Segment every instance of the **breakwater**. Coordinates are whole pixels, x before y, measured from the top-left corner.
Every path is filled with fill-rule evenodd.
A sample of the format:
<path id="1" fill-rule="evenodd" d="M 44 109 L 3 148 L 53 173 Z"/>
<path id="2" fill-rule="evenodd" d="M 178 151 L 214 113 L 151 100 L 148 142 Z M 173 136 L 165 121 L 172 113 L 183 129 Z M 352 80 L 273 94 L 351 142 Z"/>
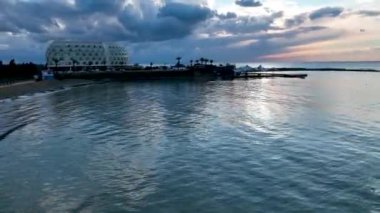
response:
<path id="1" fill-rule="evenodd" d="M 104 71 L 70 72 L 57 72 L 55 75 L 57 79 L 83 79 L 100 80 L 104 79 L 123 80 L 156 80 L 170 78 L 183 78 L 206 79 L 216 79 L 231 80 L 237 78 L 272 78 L 276 77 L 291 78 L 306 78 L 308 74 L 289 74 L 277 73 L 245 72 L 243 73 L 239 72 L 235 72 L 235 66 L 203 66 L 201 67 L 191 67 L 184 69 L 165 69 L 143 70 L 134 70 L 112 71 Z"/>

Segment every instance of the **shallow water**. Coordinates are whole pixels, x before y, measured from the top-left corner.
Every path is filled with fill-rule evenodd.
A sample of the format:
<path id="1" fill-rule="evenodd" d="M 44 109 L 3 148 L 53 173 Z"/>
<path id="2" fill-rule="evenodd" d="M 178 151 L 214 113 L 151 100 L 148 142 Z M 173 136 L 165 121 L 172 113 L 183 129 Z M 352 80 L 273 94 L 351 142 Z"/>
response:
<path id="1" fill-rule="evenodd" d="M 380 73 L 360 73 L 312 72 L 307 79 L 272 79 L 201 82 L 187 81 L 164 81 L 112 83 L 68 90 L 47 95 L 39 95 L 0 103 L 0 134 L 14 128 L 12 132 L 0 141 L 0 212 L 66 212 L 237 212 L 380 212 Z"/>

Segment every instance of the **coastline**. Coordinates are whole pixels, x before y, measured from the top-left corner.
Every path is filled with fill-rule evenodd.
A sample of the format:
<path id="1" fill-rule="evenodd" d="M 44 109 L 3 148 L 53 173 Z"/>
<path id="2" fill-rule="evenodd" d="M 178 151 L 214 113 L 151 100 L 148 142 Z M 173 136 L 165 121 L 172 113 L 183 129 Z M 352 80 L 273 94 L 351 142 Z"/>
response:
<path id="1" fill-rule="evenodd" d="M 167 77 L 176 77 L 180 76 L 185 77 L 193 76 L 190 70 L 186 71 L 149 70 L 129 70 L 131 71 L 117 72 L 85 73 L 81 73 L 65 74 L 64 76 L 60 76 L 62 80 L 53 80 L 36 82 L 31 80 L 19 82 L 9 85 L 0 85 L 0 100 L 16 98 L 20 96 L 46 92 L 62 90 L 67 88 L 83 86 L 93 84 L 97 80 L 111 79 L 136 80 L 146 79 L 150 80 L 157 79 L 161 79 Z M 324 68 L 320 69 L 306 68 L 267 68 L 264 72 L 252 71 L 248 73 L 253 73 L 257 74 L 249 77 L 256 77 L 260 78 L 265 77 L 289 77 L 279 73 L 283 72 L 287 72 L 291 71 L 295 72 L 302 71 L 320 71 L 349 72 L 369 72 L 380 73 L 380 70 L 368 69 L 348 69 Z M 261 76 L 265 71 L 270 72 L 280 72 L 275 76 Z M 299 74 L 294 74 L 296 78 Z M 240 78 L 242 76 L 236 76 Z"/>
<path id="2" fill-rule="evenodd" d="M 20 96 L 51 91 L 56 91 L 61 90 L 66 88 L 82 86 L 89 85 L 94 83 L 94 81 L 89 80 L 73 79 L 68 80 L 61 80 L 41 81 L 37 82 L 31 81 L 27 81 L 10 85 L 6 85 L 0 86 L 0 100 L 5 99 L 12 98 L 16 98 Z"/>

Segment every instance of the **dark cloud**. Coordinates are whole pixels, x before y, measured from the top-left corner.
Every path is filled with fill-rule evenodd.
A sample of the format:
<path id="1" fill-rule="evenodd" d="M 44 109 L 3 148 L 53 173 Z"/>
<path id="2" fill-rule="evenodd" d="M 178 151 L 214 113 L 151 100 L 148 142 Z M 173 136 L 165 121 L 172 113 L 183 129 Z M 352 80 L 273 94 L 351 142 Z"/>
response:
<path id="1" fill-rule="evenodd" d="M 329 17 L 337 17 L 343 13 L 344 9 L 340 7 L 327 7 L 316 10 L 309 15 L 309 17 L 312 20 L 314 20 Z"/>
<path id="2" fill-rule="evenodd" d="M 158 9 L 158 14 L 152 17 L 152 8 L 147 10 L 147 9 L 140 11 L 140 15 L 136 13 L 135 9 L 132 7 L 128 7 L 120 14 L 118 18 L 125 29 L 126 35 L 126 40 L 135 41 L 158 41 L 182 38 L 190 35 L 198 24 L 205 21 L 213 15 L 213 12 L 208 8 L 190 4 L 176 3 L 169 3 Z"/>
<path id="3" fill-rule="evenodd" d="M 55 18 L 62 17 L 68 17 L 74 13 L 75 9 L 71 8 L 66 4 L 59 1 L 54 1 L 50 2 L 44 1 L 27 1 L 17 1 L 3 0 L 0 4 L 3 21 L 7 22 L 7 26 L 14 26 L 6 31 L 16 33 L 22 31 L 33 33 L 41 33 L 46 32 L 48 27 L 57 25 Z"/>
<path id="4" fill-rule="evenodd" d="M 19 30 L 17 26 L 13 25 L 13 23 L 9 22 L 10 21 L 4 19 L 0 17 L 0 32 L 6 32 L 15 33 L 19 33 Z"/>
<path id="5" fill-rule="evenodd" d="M 255 33 L 263 31 L 267 31 L 273 29 L 274 29 L 273 24 L 275 21 L 283 16 L 283 12 L 281 10 L 280 12 L 276 12 L 266 16 L 242 16 L 232 19 L 221 19 L 215 22 L 212 22 L 208 28 L 208 33 L 218 33 L 222 31 L 234 34 L 240 34 Z"/>
<path id="6" fill-rule="evenodd" d="M 287 28 L 297 27 L 305 23 L 305 22 L 312 21 L 324 18 L 332 18 L 339 17 L 341 14 L 343 18 L 342 14 L 344 10 L 343 8 L 335 7 L 325 7 L 327 8 L 322 8 L 311 12 L 309 13 L 304 13 L 297 15 L 292 18 L 286 19 L 283 25 Z"/>
<path id="7" fill-rule="evenodd" d="M 236 0 L 235 3 L 240 6 L 243 7 L 258 7 L 262 6 L 262 3 L 260 1 L 252 0 Z"/>
<path id="8" fill-rule="evenodd" d="M 217 17 L 221 19 L 234 19 L 238 17 L 236 13 L 232 12 L 228 12 L 225 14 L 217 14 Z"/>
<path id="9" fill-rule="evenodd" d="M 122 9 L 124 2 L 123 0 L 75 0 L 75 4 L 78 9 L 84 12 L 95 13 L 93 12 L 112 13 L 116 13 Z"/>
<path id="10" fill-rule="evenodd" d="M 296 15 L 296 16 L 290 19 L 286 19 L 285 22 L 285 27 L 289 28 L 293 27 L 298 26 L 304 23 L 308 20 L 308 14 L 299 14 L 301 15 Z"/>
<path id="11" fill-rule="evenodd" d="M 376 16 L 380 16 L 380 11 L 378 10 L 360 10 L 362 11 L 358 11 L 356 14 L 363 16 L 373 17 Z"/>
<path id="12" fill-rule="evenodd" d="M 205 7 L 202 7 L 198 5 L 185 4 L 181 3 L 168 3 L 161 8 L 160 8 L 158 16 L 161 17 L 173 17 L 185 23 L 183 24 L 192 24 L 201 22 L 212 16 L 212 12 L 209 8 Z"/>
<path id="13" fill-rule="evenodd" d="M 124 40 L 135 41 L 156 41 L 182 38 L 191 34 L 197 25 L 211 17 L 215 13 L 208 8 L 198 5 L 190 4 L 167 2 L 160 8 L 151 0 L 141 1 L 134 4 L 124 5 L 125 0 L 76 0 L 74 4 L 70 4 L 65 1 L 58 1 L 42 0 L 38 1 L 2 0 L 0 4 L 2 11 L 0 15 L 0 32 L 7 32 L 18 33 L 23 32 L 28 33 L 30 37 L 42 42 L 53 39 L 97 40 L 118 41 Z"/>

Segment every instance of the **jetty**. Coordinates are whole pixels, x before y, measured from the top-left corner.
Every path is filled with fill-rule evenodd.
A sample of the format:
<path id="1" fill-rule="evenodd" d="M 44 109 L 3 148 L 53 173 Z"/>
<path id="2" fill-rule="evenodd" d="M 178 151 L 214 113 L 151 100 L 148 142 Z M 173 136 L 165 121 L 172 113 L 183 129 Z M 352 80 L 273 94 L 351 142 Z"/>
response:
<path id="1" fill-rule="evenodd" d="M 193 72 L 189 70 L 168 70 L 158 69 L 156 70 L 131 70 L 109 71 L 94 71 L 72 72 L 59 72 L 55 73 L 56 78 L 61 80 L 64 79 L 77 79 L 98 80 L 108 79 L 113 80 L 150 80 L 167 78 L 180 77 L 193 77 Z"/>
<path id="2" fill-rule="evenodd" d="M 256 71 L 244 72 L 235 72 L 235 66 L 231 65 L 217 66 L 210 66 L 195 66 L 178 69 L 127 69 L 115 71 L 90 71 L 68 72 L 56 72 L 54 76 L 58 79 L 76 79 L 99 80 L 105 79 L 126 81 L 131 80 L 155 80 L 173 78 L 184 78 L 214 80 L 219 79 L 223 80 L 244 79 L 276 78 L 298 78 L 303 79 L 307 77 L 307 74 L 290 74 L 270 72 L 260 72 Z"/>
<path id="3" fill-rule="evenodd" d="M 297 78 L 304 79 L 309 75 L 307 74 L 293 74 L 275 73 L 269 73 L 251 72 L 248 72 L 244 73 L 240 73 L 235 75 L 234 78 Z"/>

